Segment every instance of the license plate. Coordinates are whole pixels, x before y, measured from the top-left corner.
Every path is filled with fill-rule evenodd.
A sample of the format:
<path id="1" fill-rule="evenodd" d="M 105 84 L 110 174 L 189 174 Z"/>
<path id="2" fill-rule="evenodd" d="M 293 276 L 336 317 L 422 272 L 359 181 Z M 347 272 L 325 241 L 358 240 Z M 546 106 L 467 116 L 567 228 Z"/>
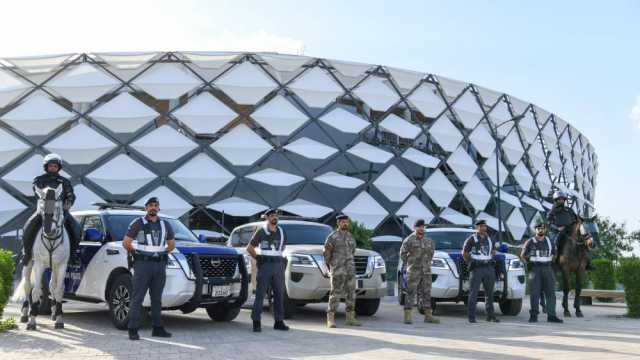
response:
<path id="1" fill-rule="evenodd" d="M 211 296 L 214 297 L 226 297 L 230 295 L 231 294 L 231 290 L 230 286 L 226 285 L 228 286 L 212 286 L 211 289 Z"/>

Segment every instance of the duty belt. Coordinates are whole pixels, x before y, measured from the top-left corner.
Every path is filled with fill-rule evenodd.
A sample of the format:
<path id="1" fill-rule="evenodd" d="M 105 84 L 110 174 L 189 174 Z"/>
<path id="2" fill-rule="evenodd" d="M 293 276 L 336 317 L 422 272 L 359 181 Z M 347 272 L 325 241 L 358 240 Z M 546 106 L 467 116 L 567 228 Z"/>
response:
<path id="1" fill-rule="evenodd" d="M 471 265 L 475 268 L 487 266 L 494 266 L 495 264 L 496 263 L 492 260 L 472 260 Z"/>
<path id="2" fill-rule="evenodd" d="M 531 261 L 527 264 L 532 267 L 539 266 L 550 266 L 551 264 L 551 262 L 537 262 Z"/>
<path id="3" fill-rule="evenodd" d="M 137 253 L 136 252 L 133 256 L 135 261 L 150 261 L 157 262 L 166 261 L 168 260 L 168 256 L 165 252 L 165 254 L 159 254 L 156 256 Z"/>
<path id="4" fill-rule="evenodd" d="M 280 256 L 271 256 L 259 255 L 255 258 L 258 264 L 267 263 L 279 263 L 284 261 L 284 258 Z"/>

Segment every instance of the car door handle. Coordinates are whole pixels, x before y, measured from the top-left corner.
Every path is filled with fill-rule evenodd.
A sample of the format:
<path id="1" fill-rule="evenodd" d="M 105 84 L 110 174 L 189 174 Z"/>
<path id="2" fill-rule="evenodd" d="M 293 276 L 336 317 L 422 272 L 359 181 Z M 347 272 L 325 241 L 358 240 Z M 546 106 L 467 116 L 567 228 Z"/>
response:
<path id="1" fill-rule="evenodd" d="M 119 250 L 113 249 L 107 249 L 106 251 L 107 255 L 115 255 L 119 254 Z"/>

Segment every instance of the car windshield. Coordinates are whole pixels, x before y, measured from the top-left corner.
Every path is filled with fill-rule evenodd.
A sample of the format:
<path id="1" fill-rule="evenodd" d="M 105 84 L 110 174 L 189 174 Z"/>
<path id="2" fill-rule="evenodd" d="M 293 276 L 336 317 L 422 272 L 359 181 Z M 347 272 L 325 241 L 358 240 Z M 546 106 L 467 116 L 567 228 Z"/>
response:
<path id="1" fill-rule="evenodd" d="M 109 229 L 112 241 L 122 241 L 130 223 L 135 219 L 139 217 L 139 215 L 106 215 L 107 229 Z M 198 242 L 198 240 L 195 236 L 183 223 L 176 219 L 166 218 L 161 218 L 170 224 L 175 234 L 175 240 L 183 241 Z"/>
<path id="2" fill-rule="evenodd" d="M 289 224 L 282 224 L 281 226 L 286 234 L 287 240 L 287 245 L 323 245 L 326 239 L 333 229 L 329 226 L 317 225 Z"/>
<path id="3" fill-rule="evenodd" d="M 435 231 L 426 233 L 427 238 L 432 239 L 435 245 L 436 250 L 462 250 L 464 243 L 464 241 L 474 233 L 471 231 Z"/>

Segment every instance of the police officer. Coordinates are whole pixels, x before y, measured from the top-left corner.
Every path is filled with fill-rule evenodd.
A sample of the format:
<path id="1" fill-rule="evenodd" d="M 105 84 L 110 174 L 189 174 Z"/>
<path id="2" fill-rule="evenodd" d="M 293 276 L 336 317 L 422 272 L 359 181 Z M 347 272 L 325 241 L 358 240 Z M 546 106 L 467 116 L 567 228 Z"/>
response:
<path id="1" fill-rule="evenodd" d="M 576 213 L 569 207 L 565 205 L 568 198 L 564 192 L 559 190 L 554 193 L 553 197 L 554 205 L 547 215 L 547 219 L 550 228 L 551 238 L 554 242 L 557 249 L 557 254 L 561 254 L 564 244 L 570 235 L 578 219 Z M 586 269 L 589 270 L 594 270 L 589 257 Z M 559 256 L 555 258 L 559 261 Z"/>
<path id="2" fill-rule="evenodd" d="M 147 292 L 150 293 L 152 322 L 153 327 L 152 336 L 167 338 L 172 335 L 163 328 L 161 319 L 162 299 L 162 293 L 165 285 L 168 254 L 175 249 L 174 231 L 169 223 L 158 216 L 160 205 L 158 198 L 150 197 L 145 203 L 146 215 L 131 221 L 123 241 L 123 247 L 132 254 L 134 259 L 133 291 L 130 307 L 128 328 L 130 340 L 139 340 L 138 330 L 140 325 L 140 314 L 143 301 Z"/>
<path id="3" fill-rule="evenodd" d="M 418 289 L 421 289 L 422 304 L 424 307 L 424 322 L 439 323 L 439 319 L 433 317 L 431 305 L 431 287 L 432 283 L 431 270 L 431 263 L 434 253 L 434 245 L 432 240 L 425 237 L 425 221 L 419 218 L 414 224 L 414 232 L 403 240 L 400 251 L 400 256 L 406 267 L 407 273 L 407 295 L 404 308 L 404 324 L 412 324 L 412 308 Z"/>
<path id="4" fill-rule="evenodd" d="M 521 254 L 521 259 L 527 263 L 529 278 L 530 300 L 530 315 L 529 322 L 534 323 L 538 321 L 539 306 L 538 305 L 542 292 L 546 297 L 546 304 L 547 322 L 562 323 L 563 321 L 556 316 L 555 307 L 556 300 L 555 293 L 555 278 L 552 267 L 552 261 L 555 254 L 554 248 L 550 239 L 546 235 L 545 223 L 541 220 L 538 220 L 535 225 L 536 235 L 525 242 Z"/>
<path id="5" fill-rule="evenodd" d="M 356 278 L 354 257 L 356 249 L 356 241 L 352 234 L 348 231 L 349 217 L 343 214 L 339 214 L 336 218 L 337 224 L 337 230 L 331 233 L 325 241 L 323 254 L 325 263 L 330 273 L 330 290 L 327 314 L 327 327 L 332 328 L 336 328 L 335 318 L 335 314 L 339 305 L 341 298 L 345 298 L 346 312 L 346 318 L 345 325 L 350 326 L 360 326 L 361 324 L 356 320 L 355 315 Z"/>
<path id="6" fill-rule="evenodd" d="M 254 302 L 251 315 L 253 322 L 253 332 L 261 332 L 261 316 L 264 298 L 269 286 L 273 291 L 273 303 L 274 329 L 279 330 L 286 331 L 290 328 L 283 322 L 284 316 L 283 298 L 284 296 L 284 273 L 286 265 L 283 255 L 283 251 L 286 245 L 286 235 L 283 230 L 278 224 L 278 211 L 275 209 L 268 209 L 263 215 L 266 220 L 262 227 L 258 228 L 246 248 L 248 254 L 256 260 L 257 266 L 257 282 Z"/>
<path id="7" fill-rule="evenodd" d="M 69 210 L 75 201 L 75 196 L 73 188 L 69 180 L 58 173 L 62 168 L 62 160 L 59 155 L 52 153 L 45 156 L 43 160 L 43 166 L 45 173 L 34 178 L 33 183 L 33 190 L 35 195 L 37 189 L 43 189 L 47 187 L 56 188 L 61 184 L 63 190 L 62 195 L 65 223 L 65 227 L 71 242 L 71 254 L 73 258 L 80 239 L 79 232 L 79 226 L 73 217 L 69 214 Z M 22 261 L 24 265 L 28 264 L 32 258 L 32 251 L 35 238 L 42 225 L 42 219 L 39 215 L 37 209 L 26 222 L 23 231 L 23 256 Z"/>
<path id="8" fill-rule="evenodd" d="M 493 242 L 487 234 L 486 220 L 476 220 L 475 227 L 477 232 L 465 240 L 463 247 L 463 257 L 470 269 L 470 288 L 468 298 L 468 318 L 470 323 L 476 323 L 476 319 L 475 315 L 476 311 L 477 297 L 481 283 L 485 293 L 485 305 L 488 322 L 499 322 L 495 315 L 493 303 L 493 295 L 496 278 L 495 262 L 492 258 L 496 255 L 496 250 Z"/>

